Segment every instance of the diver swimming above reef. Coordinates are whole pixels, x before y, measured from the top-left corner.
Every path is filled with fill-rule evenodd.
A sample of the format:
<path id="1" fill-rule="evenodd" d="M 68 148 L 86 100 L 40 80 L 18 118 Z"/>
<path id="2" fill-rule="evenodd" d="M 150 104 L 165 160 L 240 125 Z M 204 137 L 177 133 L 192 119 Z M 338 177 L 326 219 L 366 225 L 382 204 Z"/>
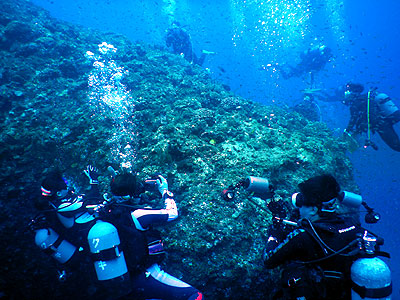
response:
<path id="1" fill-rule="evenodd" d="M 180 23 L 176 21 L 172 23 L 171 27 L 167 29 L 165 38 L 166 46 L 171 49 L 174 54 L 182 55 L 186 60 L 190 62 L 201 66 L 204 62 L 207 55 L 216 53 L 204 50 L 203 49 L 200 57 L 197 57 L 193 49 L 191 38 L 190 34 L 180 25 Z"/>
<path id="2" fill-rule="evenodd" d="M 281 67 L 280 72 L 284 79 L 288 79 L 292 77 L 299 77 L 306 73 L 310 73 L 311 77 L 310 85 L 313 86 L 314 82 L 314 73 L 318 72 L 324 68 L 327 62 L 329 62 L 332 57 L 332 49 L 324 45 L 318 44 L 306 50 L 300 54 L 300 62 L 295 66 L 288 66 L 289 71 Z"/>

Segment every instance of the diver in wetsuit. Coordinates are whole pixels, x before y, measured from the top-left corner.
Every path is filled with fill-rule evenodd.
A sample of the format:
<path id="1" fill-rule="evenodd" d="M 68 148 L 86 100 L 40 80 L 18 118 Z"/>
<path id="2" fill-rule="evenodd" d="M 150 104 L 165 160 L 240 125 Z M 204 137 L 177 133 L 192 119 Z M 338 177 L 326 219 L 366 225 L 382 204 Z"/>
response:
<path id="1" fill-rule="evenodd" d="M 315 45 L 300 54 L 301 61 L 295 67 L 289 66 L 289 71 L 282 69 L 280 71 L 284 79 L 287 79 L 293 77 L 298 77 L 304 75 L 302 74 L 310 73 L 311 77 L 311 84 L 310 82 L 311 88 L 314 84 L 314 73 L 315 73 L 323 69 L 326 64 L 332 57 L 332 50 L 325 45 Z"/>
<path id="2" fill-rule="evenodd" d="M 302 115 L 307 119 L 314 122 L 318 122 L 321 121 L 321 113 L 319 105 L 316 102 L 313 96 L 314 95 L 310 95 L 304 94 L 303 101 L 302 101 L 294 106 L 293 109 L 296 112 Z"/>
<path id="3" fill-rule="evenodd" d="M 362 94 L 364 88 L 361 84 L 353 83 L 348 83 L 346 86 L 345 95 L 343 103 L 349 107 L 351 116 L 348 124 L 344 133 L 349 135 L 367 133 L 366 147 L 370 145 L 377 151 L 376 145 L 371 140 L 371 134 L 377 132 L 385 143 L 393 150 L 400 152 L 400 140 L 398 135 L 392 126 L 400 121 L 400 111 L 389 96 L 383 93 L 378 93 L 375 91 L 369 91 L 366 94 Z"/>
<path id="4" fill-rule="evenodd" d="M 197 57 L 193 50 L 192 45 L 191 38 L 189 34 L 178 22 L 174 22 L 170 28 L 167 31 L 165 38 L 166 46 L 171 49 L 174 54 L 182 55 L 188 62 L 202 66 L 204 62 L 207 55 L 216 53 L 204 50 L 203 50 L 200 57 Z"/>
<path id="5" fill-rule="evenodd" d="M 360 284 L 359 275 L 367 273 L 369 269 L 379 269 L 378 265 L 384 265 L 383 261 L 371 258 L 375 256 L 388 256 L 387 253 L 380 252 L 379 243 L 372 245 L 370 256 L 366 256 L 361 250 L 362 237 L 375 236 L 361 227 L 360 223 L 337 212 L 337 206 L 344 198 L 339 185 L 333 176 L 327 174 L 313 177 L 299 184 L 300 192 L 292 195 L 292 203 L 298 208 L 301 219 L 289 229 L 282 226 L 282 223 L 274 226 L 270 232 L 264 255 L 264 263 L 266 268 L 271 269 L 282 266 L 281 285 L 277 287 L 272 299 L 293 300 L 303 299 L 308 300 L 351 300 L 353 291 L 362 297 L 352 299 L 365 299 L 367 292 L 369 299 L 382 299 L 390 295 L 392 291 L 390 275 L 386 272 L 372 274 L 376 282 L 382 279 L 380 287 L 369 290 L 365 283 Z M 364 269 L 355 269 L 359 262 L 364 262 L 369 267 Z"/>
<path id="6" fill-rule="evenodd" d="M 152 229 L 154 224 L 164 224 L 178 218 L 178 211 L 172 194 L 168 189 L 168 182 L 162 175 L 157 175 L 143 183 L 137 181 L 133 174 L 115 174 L 111 183 L 112 197 L 101 197 L 98 191 L 97 169 L 89 165 L 84 172 L 89 179 L 91 187 L 90 195 L 75 195 L 60 172 L 51 173 L 43 180 L 41 188 L 43 197 L 50 205 L 31 221 L 31 228 L 35 233 L 35 242 L 41 249 L 55 260 L 62 287 L 67 288 L 67 294 L 63 293 L 66 298 L 82 298 L 114 300 L 119 299 L 202 300 L 203 296 L 197 289 L 161 270 L 159 264 L 165 256 L 165 252 L 159 230 Z M 160 209 L 142 208 L 128 204 L 141 202 L 141 195 L 148 189 L 158 191 L 162 197 L 164 207 Z"/>

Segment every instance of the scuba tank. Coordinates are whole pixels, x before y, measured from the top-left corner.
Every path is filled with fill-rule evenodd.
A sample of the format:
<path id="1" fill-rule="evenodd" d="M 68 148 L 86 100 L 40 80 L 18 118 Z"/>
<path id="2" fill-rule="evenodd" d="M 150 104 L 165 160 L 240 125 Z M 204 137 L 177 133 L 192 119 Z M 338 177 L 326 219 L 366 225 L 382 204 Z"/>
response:
<path id="1" fill-rule="evenodd" d="M 383 93 L 380 93 L 376 95 L 375 99 L 377 102 L 382 115 L 385 118 L 389 116 L 395 112 L 399 110 L 398 109 L 394 102 L 393 102 L 389 96 Z"/>
<path id="2" fill-rule="evenodd" d="M 72 257 L 76 250 L 76 247 L 67 241 L 61 238 L 53 229 L 49 228 L 43 229 L 36 229 L 35 241 L 36 245 L 40 247 L 43 250 L 54 258 L 61 263 L 65 263 Z"/>
<path id="3" fill-rule="evenodd" d="M 355 261 L 351 267 L 352 291 L 352 300 L 371 299 L 391 299 L 392 288 L 391 281 L 391 273 L 389 268 L 385 262 L 379 258 L 375 257 L 371 258 L 361 258 Z"/>
<path id="4" fill-rule="evenodd" d="M 366 231 L 360 242 L 359 248 L 363 250 L 366 256 L 358 259 L 352 264 L 351 269 L 352 291 L 351 289 L 352 300 L 359 300 L 363 299 L 372 300 L 381 299 L 390 300 L 392 292 L 391 271 L 385 262 L 376 256 L 375 249 L 377 242 L 376 237 L 368 235 Z"/>
<path id="5" fill-rule="evenodd" d="M 120 245 L 120 241 L 117 229 L 110 223 L 98 220 L 88 232 L 88 240 L 90 251 L 93 257 L 94 265 L 98 280 L 102 281 L 117 278 L 127 273 L 128 271 L 123 252 L 117 247 Z"/>

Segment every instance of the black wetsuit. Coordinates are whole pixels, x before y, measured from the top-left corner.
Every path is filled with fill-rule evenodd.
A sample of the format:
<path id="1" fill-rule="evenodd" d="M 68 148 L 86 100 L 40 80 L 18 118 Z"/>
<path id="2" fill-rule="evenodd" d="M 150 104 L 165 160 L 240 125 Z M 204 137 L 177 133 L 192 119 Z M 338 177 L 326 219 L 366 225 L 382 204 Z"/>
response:
<path id="1" fill-rule="evenodd" d="M 177 279 L 161 270 L 158 264 L 164 257 L 164 253 L 160 233 L 152 228 L 152 224 L 163 224 L 176 218 L 177 214 L 173 207 L 161 209 L 137 209 L 133 210 L 129 207 L 114 204 L 105 208 L 103 213 L 83 223 L 77 223 L 77 216 L 87 212 L 84 204 L 80 209 L 63 214 L 67 217 L 72 217 L 72 227 L 65 228 L 65 223 L 61 224 L 59 219 L 62 212 L 50 211 L 47 217 L 48 223 L 45 228 L 51 228 L 61 236 L 79 249 L 75 252 L 70 260 L 58 267 L 63 270 L 68 272 L 66 290 L 61 293 L 67 299 L 129 299 L 140 300 L 147 299 L 186 300 L 203 299 L 202 295 L 198 290 L 186 283 Z M 111 223 L 117 228 L 120 241 L 119 250 L 123 251 L 128 271 L 125 275 L 109 280 L 101 281 L 97 279 L 88 243 L 88 232 L 98 220 Z M 92 199 L 99 196 L 97 186 L 93 190 Z M 101 203 L 98 198 L 96 203 Z M 174 203 L 173 199 L 167 199 Z"/>
<path id="2" fill-rule="evenodd" d="M 175 27 L 177 28 L 172 28 L 168 29 L 165 39 L 167 47 L 172 47 L 172 52 L 179 55 L 183 55 L 183 56 L 187 61 L 201 66 L 204 62 L 206 56 L 203 52 L 199 59 L 193 51 L 192 46 L 190 35 L 186 31 L 179 27 Z"/>
<path id="3" fill-rule="evenodd" d="M 284 79 L 287 79 L 291 77 L 298 77 L 304 74 L 309 72 L 313 73 L 322 70 L 326 64 L 332 56 L 331 50 L 327 46 L 324 50 L 318 47 L 314 47 L 316 48 L 311 48 L 304 52 L 300 55 L 301 59 L 300 63 L 294 67 L 289 66 L 290 71 L 281 70 L 281 73 Z"/>
<path id="4" fill-rule="evenodd" d="M 400 140 L 398 135 L 395 131 L 393 127 L 394 124 L 400 121 L 400 111 L 397 111 L 387 117 L 382 117 L 380 111 L 378 104 L 374 100 L 372 95 L 369 102 L 369 120 L 371 133 L 377 132 L 385 143 L 392 149 L 400 152 Z M 344 103 L 350 107 L 350 112 L 351 116 L 346 129 L 349 133 L 360 134 L 368 131 L 368 94 L 362 94 L 348 102 Z"/>
<path id="5" fill-rule="evenodd" d="M 364 233 L 364 229 L 350 219 L 343 219 L 335 214 L 331 216 L 315 222 L 311 225 L 303 220 L 303 226 L 291 231 L 282 242 L 271 237 L 269 238 L 265 252 L 264 259 L 265 266 L 270 269 L 283 265 L 285 265 L 282 274 L 282 288 L 276 294 L 275 299 L 297 299 L 296 297 L 305 296 L 307 300 L 313 299 L 326 300 L 351 299 L 351 291 L 350 268 L 356 257 L 336 255 L 321 261 L 305 264 L 301 262 L 311 262 L 331 255 L 333 252 L 325 247 L 316 237 L 313 228 L 322 241 L 335 252 L 351 244 L 355 246 L 358 235 Z M 345 253 L 355 249 L 350 247 Z"/>

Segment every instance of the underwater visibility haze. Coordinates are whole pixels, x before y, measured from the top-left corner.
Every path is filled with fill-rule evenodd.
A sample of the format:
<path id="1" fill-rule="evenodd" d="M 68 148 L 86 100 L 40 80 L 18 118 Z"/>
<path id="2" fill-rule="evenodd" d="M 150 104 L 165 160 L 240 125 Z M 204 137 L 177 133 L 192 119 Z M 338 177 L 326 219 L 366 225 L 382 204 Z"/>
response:
<path id="1" fill-rule="evenodd" d="M 74 283 L 59 283 L 50 259 L 37 248 L 28 224 L 37 211 L 41 180 L 53 168 L 61 170 L 78 192 L 85 192 L 85 177 L 82 171 L 89 163 L 99 168 L 99 187 L 103 193 L 109 192 L 110 175 L 107 166 L 136 173 L 143 180 L 158 172 L 166 176 L 180 213 L 179 219 L 160 229 L 168 253 L 164 267 L 167 272 L 191 284 L 203 292 L 206 299 L 268 299 L 280 272 L 264 269 L 262 256 L 273 215 L 262 208 L 267 204 L 262 199 L 249 201 L 249 192 L 238 190 L 231 202 L 220 195 L 223 190 L 249 176 L 267 177 L 274 185 L 276 198 L 289 205 L 291 195 L 297 191 L 297 184 L 315 175 L 331 172 L 344 190 L 360 194 L 382 217 L 377 224 L 362 224 L 386 240 L 382 250 L 391 253 L 391 259 L 385 259 L 392 271 L 393 290 L 392 299 L 400 299 L 399 281 L 400 209 L 400 153 L 389 148 L 376 133 L 370 138 L 377 150 L 360 140 L 358 147 L 350 148 L 343 134 L 350 117 L 349 109 L 340 100 L 333 102 L 321 101 L 316 95 L 322 92 L 332 95 L 348 82 L 362 83 L 366 90 L 376 88 L 387 95 L 400 107 L 400 52 L 399 1 L 271 0 L 182 1 L 174 0 L 74 0 L 7 0 L 0 3 L 0 115 L 1 121 L 0 262 L 0 299 L 77 299 L 86 293 L 76 291 Z M 204 63 L 194 64 L 166 46 L 166 31 L 177 22 L 188 32 L 194 54 L 199 58 L 204 51 Z M 302 53 L 312 46 L 328 46 L 333 51 L 321 68 L 303 72 L 295 66 L 302 66 Z M 161 200 L 149 198 L 149 206 L 158 206 Z M 393 128 L 400 133 L 398 122 Z M 365 212 L 360 212 L 362 223 Z"/>

